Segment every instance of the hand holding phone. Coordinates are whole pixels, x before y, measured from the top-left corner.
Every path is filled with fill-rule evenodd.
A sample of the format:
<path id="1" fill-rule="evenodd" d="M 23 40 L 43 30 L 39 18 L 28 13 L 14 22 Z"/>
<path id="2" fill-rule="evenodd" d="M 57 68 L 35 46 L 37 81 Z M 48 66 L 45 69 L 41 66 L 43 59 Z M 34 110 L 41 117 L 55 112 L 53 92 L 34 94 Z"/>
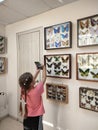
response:
<path id="1" fill-rule="evenodd" d="M 35 64 L 37 68 L 38 69 L 39 69 L 43 70 L 43 66 L 40 62 L 36 61 L 35 60 Z"/>

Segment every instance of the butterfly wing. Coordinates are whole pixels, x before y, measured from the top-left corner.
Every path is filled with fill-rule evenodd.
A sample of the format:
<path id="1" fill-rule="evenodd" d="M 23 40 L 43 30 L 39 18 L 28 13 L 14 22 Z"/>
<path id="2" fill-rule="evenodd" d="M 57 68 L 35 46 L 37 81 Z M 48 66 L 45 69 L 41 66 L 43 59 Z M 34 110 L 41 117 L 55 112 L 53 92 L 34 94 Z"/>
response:
<path id="1" fill-rule="evenodd" d="M 54 70 L 55 74 L 56 75 L 60 75 L 61 71 L 62 70 L 56 71 L 58 70 Z"/>
<path id="2" fill-rule="evenodd" d="M 82 77 L 86 76 L 87 77 L 89 73 L 90 69 L 86 69 L 84 72 L 80 67 L 79 70 L 79 71 Z"/>
<path id="3" fill-rule="evenodd" d="M 57 69 L 57 68 L 60 69 L 61 62 L 57 63 L 54 63 L 54 68 Z"/>
<path id="4" fill-rule="evenodd" d="M 49 69 L 50 68 L 52 67 L 52 63 L 50 64 L 46 63 Z"/>
<path id="5" fill-rule="evenodd" d="M 54 28 L 54 34 L 59 33 L 60 33 L 60 27 L 56 28 Z"/>
<path id="6" fill-rule="evenodd" d="M 95 74 L 95 73 L 91 71 L 90 73 L 92 74 L 93 78 L 98 78 L 98 73 Z"/>
<path id="7" fill-rule="evenodd" d="M 61 57 L 63 63 L 66 63 L 68 61 L 69 57 L 63 58 L 65 57 Z"/>
<path id="8" fill-rule="evenodd" d="M 98 25 L 98 19 L 96 20 L 92 18 L 90 19 L 91 23 L 92 26 Z"/>
<path id="9" fill-rule="evenodd" d="M 55 47 L 60 47 L 61 46 L 61 42 L 55 42 Z"/>
<path id="10" fill-rule="evenodd" d="M 69 25 L 68 24 L 65 26 L 62 25 L 61 28 L 61 30 L 64 34 L 65 30 L 67 33 L 69 30 Z"/>
<path id="11" fill-rule="evenodd" d="M 64 34 L 61 34 L 61 36 L 63 39 L 68 38 L 68 33 Z"/>
<path id="12" fill-rule="evenodd" d="M 82 29 L 90 27 L 89 26 L 89 22 L 88 18 L 85 22 L 85 23 L 81 21 L 79 22 L 81 30 Z"/>
<path id="13" fill-rule="evenodd" d="M 4 38 L 5 37 L 1 37 L 0 35 L 0 42 L 2 42 Z"/>
<path id="14" fill-rule="evenodd" d="M 64 75 L 68 76 L 69 69 L 65 71 L 62 69 L 62 75 Z"/>
<path id="15" fill-rule="evenodd" d="M 51 63 L 52 57 L 48 58 L 47 56 L 46 59 L 49 63 L 50 61 Z"/>
<path id="16" fill-rule="evenodd" d="M 59 61 L 60 57 L 61 56 L 54 56 L 55 61 Z"/>
<path id="17" fill-rule="evenodd" d="M 50 74 L 51 74 L 51 70 L 47 70 L 47 73 Z"/>

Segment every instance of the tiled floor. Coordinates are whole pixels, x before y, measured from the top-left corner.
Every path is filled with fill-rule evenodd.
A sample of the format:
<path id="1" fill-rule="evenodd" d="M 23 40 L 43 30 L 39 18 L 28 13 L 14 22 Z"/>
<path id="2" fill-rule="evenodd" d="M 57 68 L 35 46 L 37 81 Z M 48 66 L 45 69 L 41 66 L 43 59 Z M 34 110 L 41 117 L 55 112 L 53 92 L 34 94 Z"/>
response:
<path id="1" fill-rule="evenodd" d="M 7 117 L 1 120 L 0 121 L 0 130 L 23 130 L 22 123 L 20 123 L 20 122 L 13 119 L 9 117 Z"/>

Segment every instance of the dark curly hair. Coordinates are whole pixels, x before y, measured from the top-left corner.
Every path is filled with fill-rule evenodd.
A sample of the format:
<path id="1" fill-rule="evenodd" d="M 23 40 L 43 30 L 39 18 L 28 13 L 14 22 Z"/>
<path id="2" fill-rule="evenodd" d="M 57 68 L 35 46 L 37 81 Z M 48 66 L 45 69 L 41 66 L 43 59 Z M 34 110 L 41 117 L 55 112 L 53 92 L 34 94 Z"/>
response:
<path id="1" fill-rule="evenodd" d="M 22 74 L 19 78 L 19 84 L 22 89 L 21 89 L 20 102 L 22 99 L 23 94 L 25 97 L 24 101 L 25 99 L 25 112 L 24 117 L 26 117 L 28 112 L 27 107 L 27 102 L 26 104 L 27 98 L 27 91 L 30 87 L 31 84 L 33 80 L 33 77 L 31 73 L 30 72 L 26 72 Z M 20 103 L 20 108 L 19 108 L 22 116 L 23 113 L 22 106 L 22 105 L 21 101 Z"/>
<path id="2" fill-rule="evenodd" d="M 20 87 L 25 89 L 25 90 L 29 89 L 31 82 L 32 84 L 33 78 L 33 77 L 31 73 L 30 72 L 26 72 L 22 74 L 19 78 L 19 83 Z"/>

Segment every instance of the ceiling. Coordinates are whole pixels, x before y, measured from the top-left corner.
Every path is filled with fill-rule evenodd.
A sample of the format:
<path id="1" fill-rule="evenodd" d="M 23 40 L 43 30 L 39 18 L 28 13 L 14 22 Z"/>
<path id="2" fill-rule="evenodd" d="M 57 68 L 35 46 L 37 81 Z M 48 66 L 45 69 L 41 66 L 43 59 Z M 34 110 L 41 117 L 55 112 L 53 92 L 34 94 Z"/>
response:
<path id="1" fill-rule="evenodd" d="M 5 0 L 4 2 L 0 3 L 0 24 L 5 25 L 11 24 L 17 22 L 21 20 L 23 20 L 30 17 L 40 14 L 49 10 L 62 6 L 66 4 L 72 3 L 73 2 L 78 0 Z"/>

